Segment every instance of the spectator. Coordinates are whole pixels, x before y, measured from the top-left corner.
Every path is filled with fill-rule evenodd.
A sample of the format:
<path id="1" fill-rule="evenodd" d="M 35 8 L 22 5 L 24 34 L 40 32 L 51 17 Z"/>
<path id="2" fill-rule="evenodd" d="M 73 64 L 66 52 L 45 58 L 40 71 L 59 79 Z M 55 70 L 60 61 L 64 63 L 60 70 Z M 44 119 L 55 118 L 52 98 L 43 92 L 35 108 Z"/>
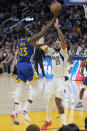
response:
<path id="1" fill-rule="evenodd" d="M 85 129 L 87 129 L 87 116 L 85 119 Z"/>
<path id="2" fill-rule="evenodd" d="M 2 64 L 6 57 L 6 55 L 5 57 L 2 51 L 0 51 L 0 73 L 3 73 L 4 69 L 4 68 L 3 64 Z"/>
<path id="3" fill-rule="evenodd" d="M 79 53 L 79 56 L 84 56 L 84 51 L 82 49 Z"/>
<path id="4" fill-rule="evenodd" d="M 82 49 L 82 48 L 78 43 L 77 45 L 77 50 L 76 54 L 79 55 L 79 53 Z"/>
<path id="5" fill-rule="evenodd" d="M 57 130 L 60 131 L 74 131 L 70 126 L 66 125 L 67 126 L 64 126 Z"/>
<path id="6" fill-rule="evenodd" d="M 72 124 L 68 124 L 69 128 L 70 127 L 75 131 L 80 131 L 79 127 L 75 124 L 73 122 Z"/>
<path id="7" fill-rule="evenodd" d="M 6 58 L 2 63 L 4 67 L 4 72 L 6 73 L 10 73 L 10 67 L 12 63 L 13 59 L 13 55 L 12 57 L 10 50 L 7 50 L 7 57 Z"/>
<path id="8" fill-rule="evenodd" d="M 39 64 L 42 71 L 43 77 L 45 77 L 45 73 L 43 63 L 43 59 L 45 59 L 45 54 L 44 50 L 40 48 L 36 48 L 34 57 L 35 59 L 35 68 L 38 75 L 39 75 L 38 67 L 38 63 Z M 38 43 L 40 44 L 44 44 L 44 37 L 40 38 L 42 39 L 39 39 Z"/>
<path id="9" fill-rule="evenodd" d="M 71 56 L 78 56 L 73 48 L 71 51 Z"/>
<path id="10" fill-rule="evenodd" d="M 39 64 L 42 71 L 43 77 L 45 77 L 45 73 L 43 65 L 43 58 L 45 58 L 45 54 L 43 50 L 40 48 L 36 48 L 34 57 L 35 59 L 35 68 L 37 72 L 37 73 L 39 76 L 38 65 Z"/>
<path id="11" fill-rule="evenodd" d="M 81 33 L 81 29 L 80 29 L 79 25 L 75 25 L 73 30 L 75 31 L 73 32 Z"/>
<path id="12" fill-rule="evenodd" d="M 1 49 L 3 44 L 2 43 L 2 37 L 0 35 L 0 49 Z"/>
<path id="13" fill-rule="evenodd" d="M 29 125 L 26 129 L 26 131 L 40 131 L 40 129 L 37 125 L 33 124 Z"/>

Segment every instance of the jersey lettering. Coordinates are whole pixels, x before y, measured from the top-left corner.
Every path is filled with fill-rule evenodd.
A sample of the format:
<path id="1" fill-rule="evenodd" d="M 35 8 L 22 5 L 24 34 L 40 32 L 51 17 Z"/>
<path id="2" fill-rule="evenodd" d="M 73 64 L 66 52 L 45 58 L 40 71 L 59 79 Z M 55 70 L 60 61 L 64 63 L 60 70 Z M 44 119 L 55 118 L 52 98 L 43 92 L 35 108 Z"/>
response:
<path id="1" fill-rule="evenodd" d="M 27 54 L 27 47 L 20 48 L 20 49 L 19 53 L 20 51 L 20 56 L 27 56 L 28 52 Z"/>

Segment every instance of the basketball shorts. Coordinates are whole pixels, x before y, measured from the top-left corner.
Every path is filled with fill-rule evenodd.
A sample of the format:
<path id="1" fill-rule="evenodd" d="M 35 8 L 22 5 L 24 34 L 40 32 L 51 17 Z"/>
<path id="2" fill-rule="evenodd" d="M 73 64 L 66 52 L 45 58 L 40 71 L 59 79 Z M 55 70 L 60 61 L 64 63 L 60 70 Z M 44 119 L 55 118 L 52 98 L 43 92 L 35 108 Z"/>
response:
<path id="1" fill-rule="evenodd" d="M 21 80 L 23 82 L 29 81 L 29 82 L 33 80 L 34 79 L 35 79 L 34 73 L 31 63 L 25 62 L 19 62 L 17 66 L 17 80 L 16 78 L 17 82 Z"/>
<path id="2" fill-rule="evenodd" d="M 48 93 L 55 95 L 55 97 L 57 97 L 61 99 L 63 99 L 64 95 L 64 88 L 65 90 L 64 86 L 64 82 L 65 82 L 64 78 L 56 78 L 54 77 L 50 83 L 50 87 Z"/>

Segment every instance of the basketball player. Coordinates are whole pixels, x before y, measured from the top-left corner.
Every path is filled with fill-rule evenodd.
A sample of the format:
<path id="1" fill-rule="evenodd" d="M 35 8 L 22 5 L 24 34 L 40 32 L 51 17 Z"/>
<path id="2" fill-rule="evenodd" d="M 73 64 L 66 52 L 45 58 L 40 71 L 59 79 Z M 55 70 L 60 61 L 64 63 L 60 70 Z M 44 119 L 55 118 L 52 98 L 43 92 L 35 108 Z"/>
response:
<path id="1" fill-rule="evenodd" d="M 48 126 L 52 125 L 51 118 L 52 107 L 54 99 L 55 99 L 56 104 L 61 120 L 63 125 L 66 125 L 65 115 L 64 110 L 64 108 L 62 104 L 62 100 L 64 96 L 64 84 L 65 80 L 66 76 L 65 78 L 66 75 L 64 71 L 64 62 L 66 58 L 67 60 L 67 49 L 65 40 L 63 35 L 58 25 L 58 19 L 56 19 L 56 23 L 54 25 L 58 33 L 58 34 L 60 41 L 57 40 L 54 44 L 53 50 L 52 48 L 48 48 L 48 54 L 49 52 L 52 56 L 52 66 L 54 74 L 54 76 L 51 82 L 50 88 L 48 92 L 48 103 L 47 107 L 46 120 L 44 124 L 41 128 L 41 130 L 46 130 Z"/>
<path id="2" fill-rule="evenodd" d="M 64 102 L 70 102 L 70 104 L 74 104 L 75 100 L 74 99 L 74 95 L 73 90 L 71 84 L 70 75 L 71 77 L 71 71 L 73 67 L 73 64 L 71 56 L 68 55 L 68 59 L 65 59 L 64 63 L 64 67 L 66 74 L 65 85 L 65 89 Z M 68 95 L 69 97 L 70 98 L 67 97 Z"/>
<path id="3" fill-rule="evenodd" d="M 58 16 L 58 12 L 56 12 L 55 11 L 54 16 L 50 23 L 46 26 L 45 30 L 42 31 L 35 35 L 30 38 L 31 37 L 27 38 L 29 37 L 26 38 L 26 35 L 27 33 L 25 29 L 22 30 L 21 34 L 22 38 L 20 39 L 18 43 L 19 59 L 17 67 L 17 84 L 18 82 L 17 86 L 15 99 L 14 104 L 14 111 L 11 115 L 11 117 L 13 120 L 14 124 L 19 125 L 18 117 L 18 113 L 19 99 L 21 95 L 23 86 L 24 86 L 24 83 L 28 82 L 26 81 L 30 82 L 34 80 L 36 81 L 34 81 L 33 85 L 34 84 L 37 88 L 38 86 L 38 80 L 35 80 L 35 79 L 35 77 L 31 62 L 30 61 L 31 58 L 34 52 L 34 47 L 37 40 L 38 40 L 48 32 L 52 26 L 55 21 L 57 16 Z M 24 108 L 19 112 L 24 118 L 26 121 L 30 121 L 30 120 L 27 114 L 28 105 L 33 102 L 33 97 L 36 93 L 35 91 L 34 93 L 32 86 L 30 89 L 29 97 L 26 103 L 25 104 Z"/>
<path id="4" fill-rule="evenodd" d="M 83 103 L 82 102 L 83 96 L 87 86 L 87 76 L 86 76 L 81 86 L 83 87 L 81 88 L 79 96 L 80 98 L 76 106 L 74 107 L 78 108 L 83 107 Z M 83 74 L 84 71 L 85 66 L 86 67 L 86 71 L 87 73 L 87 59 L 85 60 L 81 63 L 81 76 L 84 76 L 84 72 Z M 87 74 L 86 74 L 86 75 L 87 75 Z"/>

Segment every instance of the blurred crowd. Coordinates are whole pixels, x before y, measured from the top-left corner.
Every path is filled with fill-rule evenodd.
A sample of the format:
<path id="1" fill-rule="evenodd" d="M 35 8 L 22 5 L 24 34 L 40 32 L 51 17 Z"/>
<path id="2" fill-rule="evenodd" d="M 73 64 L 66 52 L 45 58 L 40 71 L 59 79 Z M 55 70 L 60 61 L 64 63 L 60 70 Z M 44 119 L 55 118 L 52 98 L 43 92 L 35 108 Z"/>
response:
<path id="1" fill-rule="evenodd" d="M 64 4 L 64 0 L 56 0 L 62 4 L 62 9 L 60 14 L 58 18 L 59 18 L 59 25 L 65 37 L 67 44 L 68 53 L 72 56 L 87 56 L 87 19 L 85 19 L 85 15 L 84 10 L 82 5 L 66 5 Z M 0 5 L 0 24 L 5 20 L 11 17 L 15 17 L 21 20 L 23 19 L 22 12 L 23 9 L 27 7 L 29 12 L 27 15 L 28 17 L 28 15 L 34 18 L 34 22 L 33 20 L 27 27 L 29 31 L 29 36 L 30 34 L 32 35 L 37 33 L 41 30 L 42 26 L 44 26 L 52 19 L 53 15 L 50 11 L 50 4 L 51 4 L 53 0 L 18 0 L 20 1 L 14 0 L 15 1 L 6 0 L 8 1 L 3 1 Z M 0 36 L 0 73 L 10 73 L 10 67 L 14 58 L 15 52 L 17 48 L 17 44 L 18 40 L 20 37 L 20 30 L 16 30 L 15 26 L 12 30 L 9 29 L 10 23 L 6 26 L 8 26 L 8 30 L 4 30 Z M 53 35 L 52 41 L 49 46 L 52 46 L 57 36 L 57 34 L 54 28 L 52 28 L 46 36 L 45 38 L 45 42 L 48 39 Z"/>

